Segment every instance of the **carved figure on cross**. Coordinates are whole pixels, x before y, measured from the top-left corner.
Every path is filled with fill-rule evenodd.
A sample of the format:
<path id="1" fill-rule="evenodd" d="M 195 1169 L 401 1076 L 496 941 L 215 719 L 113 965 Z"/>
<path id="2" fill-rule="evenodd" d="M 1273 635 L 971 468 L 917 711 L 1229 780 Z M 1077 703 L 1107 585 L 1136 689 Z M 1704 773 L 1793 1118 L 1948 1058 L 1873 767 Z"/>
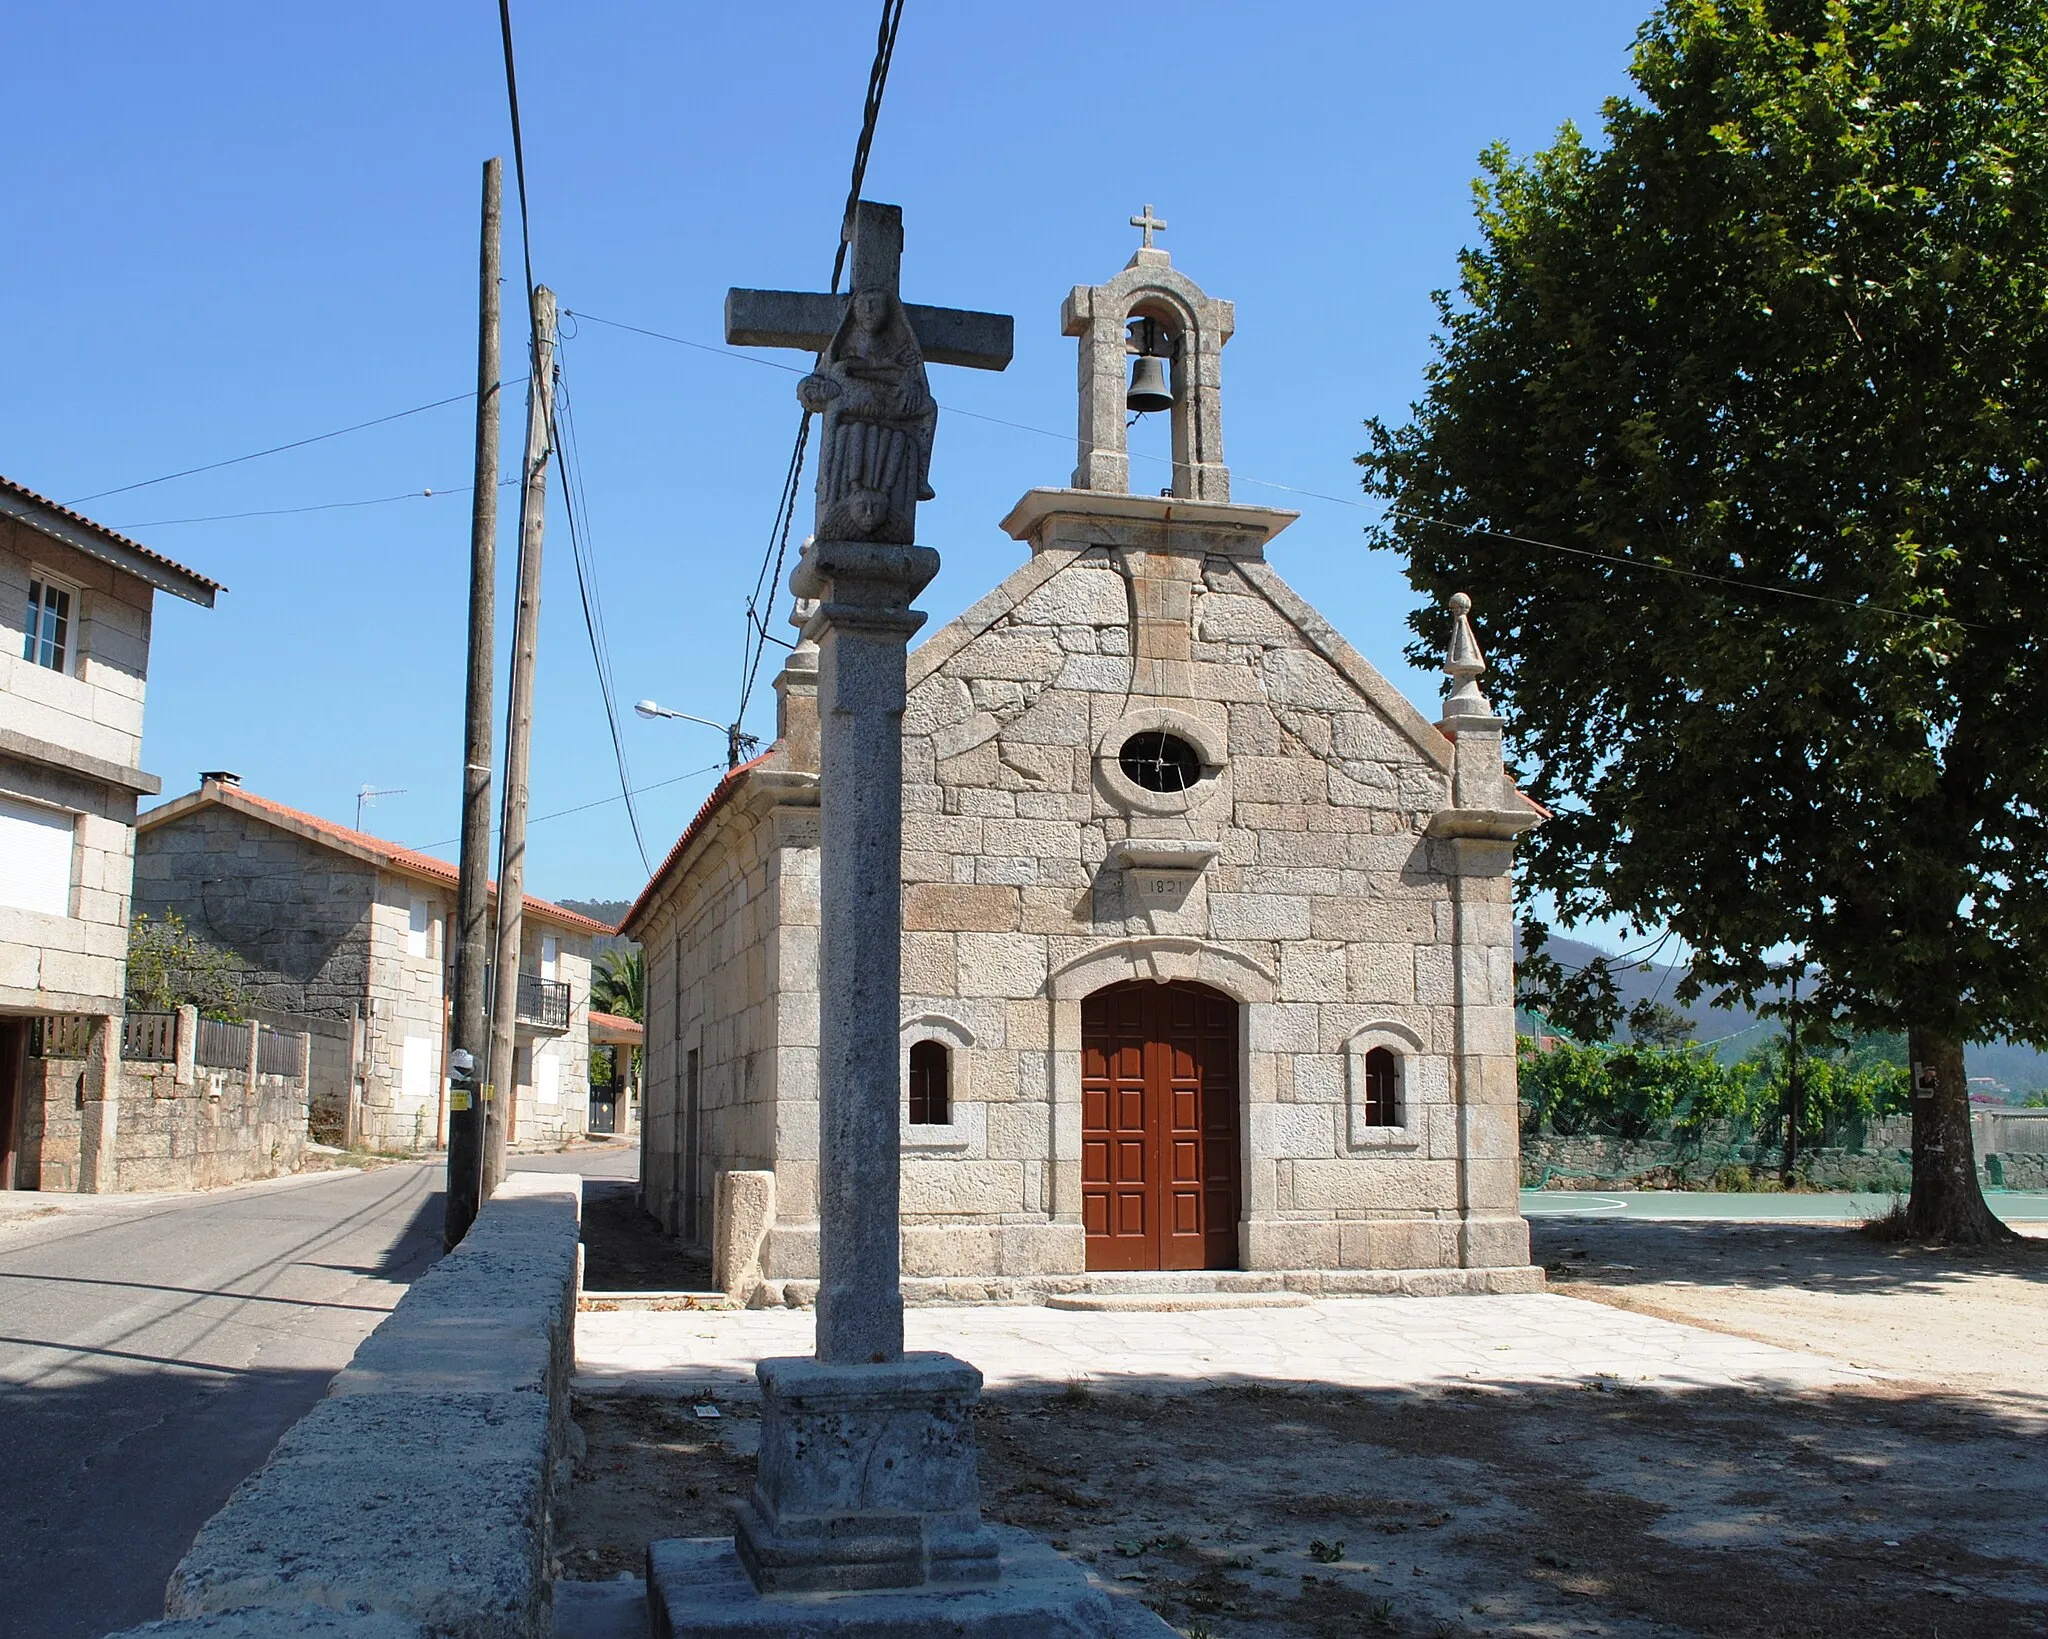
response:
<path id="1" fill-rule="evenodd" d="M 1001 371 L 1013 356 L 1014 322 L 1009 316 L 904 304 L 898 291 L 903 234 L 900 207 L 859 201 L 853 224 L 850 291 L 844 295 L 732 289 L 726 303 L 726 335 L 731 344 L 790 347 L 818 353 L 817 366 L 798 385 L 799 402 L 822 417 L 815 538 L 913 545 L 916 504 L 932 497 L 928 477 L 937 413 L 924 372 L 926 361 Z"/>
<path id="2" fill-rule="evenodd" d="M 1145 203 L 1142 214 L 1129 219 L 1130 225 L 1141 229 L 1143 236 L 1143 249 L 1153 249 L 1153 235 L 1155 231 L 1165 231 L 1169 224 L 1163 219 L 1155 218 L 1151 203 Z"/>

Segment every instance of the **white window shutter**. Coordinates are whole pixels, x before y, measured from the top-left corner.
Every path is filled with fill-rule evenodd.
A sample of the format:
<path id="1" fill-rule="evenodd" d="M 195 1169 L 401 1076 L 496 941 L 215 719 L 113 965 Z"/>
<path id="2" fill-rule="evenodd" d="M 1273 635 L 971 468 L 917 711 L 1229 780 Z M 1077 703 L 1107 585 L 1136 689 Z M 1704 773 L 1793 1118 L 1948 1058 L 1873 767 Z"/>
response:
<path id="1" fill-rule="evenodd" d="M 0 798 L 0 903 L 62 917 L 70 915 L 75 818 L 69 813 Z"/>

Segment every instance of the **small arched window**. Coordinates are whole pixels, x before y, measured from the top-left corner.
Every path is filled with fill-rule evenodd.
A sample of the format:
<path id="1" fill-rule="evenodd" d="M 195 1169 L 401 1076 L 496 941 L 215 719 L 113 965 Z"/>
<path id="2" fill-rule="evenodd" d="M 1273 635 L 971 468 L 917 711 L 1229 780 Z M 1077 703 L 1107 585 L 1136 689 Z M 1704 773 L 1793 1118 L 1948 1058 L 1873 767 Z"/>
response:
<path id="1" fill-rule="evenodd" d="M 1400 1064 L 1393 1051 L 1384 1046 L 1371 1049 L 1365 1057 L 1366 1097 L 1366 1125 L 1376 1127 L 1396 1127 L 1401 1125 L 1399 1110 Z"/>
<path id="2" fill-rule="evenodd" d="M 950 1049 L 940 1041 L 925 1039 L 912 1043 L 909 1054 L 909 1122 L 914 1125 L 946 1126 L 951 1124 L 950 1097 Z"/>

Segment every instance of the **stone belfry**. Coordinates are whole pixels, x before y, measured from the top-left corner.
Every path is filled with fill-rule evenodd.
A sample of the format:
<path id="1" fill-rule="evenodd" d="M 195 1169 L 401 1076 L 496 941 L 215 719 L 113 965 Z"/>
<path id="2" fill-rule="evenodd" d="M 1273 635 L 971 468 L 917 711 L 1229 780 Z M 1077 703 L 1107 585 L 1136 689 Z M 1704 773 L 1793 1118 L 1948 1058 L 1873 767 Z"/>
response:
<path id="1" fill-rule="evenodd" d="M 1079 338 L 1079 458 L 1072 482 L 1077 489 L 1122 493 L 1131 491 L 1126 435 L 1128 361 L 1134 356 L 1159 358 L 1171 373 L 1172 483 L 1165 493 L 1182 500 L 1225 502 L 1230 500 L 1229 474 L 1223 460 L 1220 402 L 1220 352 L 1234 330 L 1234 304 L 1211 297 L 1171 264 L 1170 252 L 1154 243 L 1154 233 L 1167 227 L 1147 206 L 1131 223 L 1142 230 L 1143 242 L 1123 271 L 1104 285 L 1075 287 L 1062 305 L 1062 333 Z"/>

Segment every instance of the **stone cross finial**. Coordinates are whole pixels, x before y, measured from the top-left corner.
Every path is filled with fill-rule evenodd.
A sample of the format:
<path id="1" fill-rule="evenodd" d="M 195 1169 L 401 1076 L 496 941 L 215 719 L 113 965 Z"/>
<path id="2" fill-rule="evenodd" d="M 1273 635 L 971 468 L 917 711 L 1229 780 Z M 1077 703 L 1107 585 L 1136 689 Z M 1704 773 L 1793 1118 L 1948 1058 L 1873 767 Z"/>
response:
<path id="1" fill-rule="evenodd" d="M 1443 670 L 1453 683 L 1445 698 L 1441 724 L 1448 732 L 1463 724 L 1474 726 L 1498 726 L 1493 709 L 1481 691 L 1477 681 L 1486 668 L 1470 622 L 1471 598 L 1460 591 L 1448 599 L 1454 622 Z"/>
<path id="2" fill-rule="evenodd" d="M 1154 230 L 1163 231 L 1168 227 L 1167 221 L 1154 217 L 1151 203 L 1145 203 L 1142 214 L 1129 219 L 1130 225 L 1141 229 L 1143 236 L 1143 248 L 1152 249 Z"/>
<path id="3" fill-rule="evenodd" d="M 905 304 L 898 291 L 903 234 L 900 208 L 861 199 L 852 218 L 851 292 L 842 294 L 732 289 L 726 300 L 726 331 L 729 344 L 789 347 L 818 354 L 816 368 L 799 383 L 798 396 L 806 409 L 820 415 L 816 532 L 820 540 L 913 544 L 917 503 L 933 498 L 927 479 L 937 412 L 924 371 L 928 361 L 1001 371 L 1012 357 L 1014 325 L 1010 316 Z"/>

